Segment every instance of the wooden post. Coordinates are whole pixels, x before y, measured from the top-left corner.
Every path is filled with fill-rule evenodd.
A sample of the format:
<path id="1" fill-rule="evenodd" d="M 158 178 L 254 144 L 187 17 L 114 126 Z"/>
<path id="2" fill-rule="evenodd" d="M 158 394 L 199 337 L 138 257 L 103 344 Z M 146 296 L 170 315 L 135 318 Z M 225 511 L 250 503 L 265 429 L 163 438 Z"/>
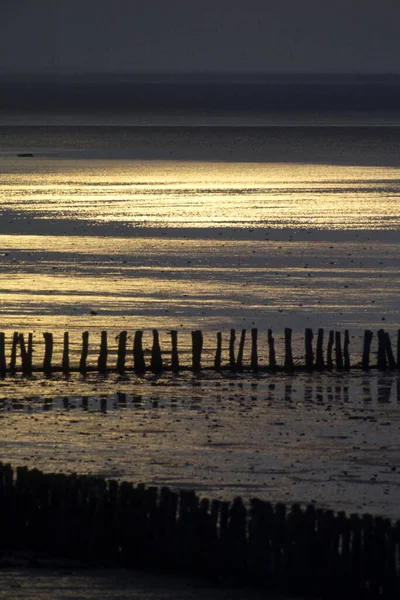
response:
<path id="1" fill-rule="evenodd" d="M 400 370 L 400 328 L 397 333 L 397 369 Z"/>
<path id="2" fill-rule="evenodd" d="M 26 346 L 25 345 L 24 336 L 21 332 L 21 334 L 19 334 L 19 340 L 21 355 L 22 369 L 23 375 L 27 375 L 31 374 L 31 370 L 30 368 L 28 354 Z"/>
<path id="3" fill-rule="evenodd" d="M 133 353 L 134 363 L 134 369 L 137 374 L 142 374 L 146 371 L 146 367 L 144 357 L 143 347 L 142 345 L 143 331 L 137 330 L 134 337 Z"/>
<path id="4" fill-rule="evenodd" d="M 11 354 L 10 365 L 10 371 L 11 373 L 15 373 L 16 369 L 16 362 L 17 348 L 19 339 L 19 335 L 18 332 L 14 332 L 12 342 Z"/>
<path id="5" fill-rule="evenodd" d="M 305 333 L 305 358 L 306 366 L 307 370 L 312 371 L 313 369 L 314 358 L 313 353 L 312 345 L 313 337 L 313 332 L 311 328 L 306 328 Z"/>
<path id="6" fill-rule="evenodd" d="M 3 377 L 6 375 L 6 365 L 5 346 L 5 336 L 4 332 L 0 332 L 0 376 Z"/>
<path id="7" fill-rule="evenodd" d="M 332 354 L 334 342 L 334 331 L 330 329 L 329 334 L 327 349 L 327 368 L 328 370 L 332 370 L 333 366 Z"/>
<path id="8" fill-rule="evenodd" d="M 396 368 L 396 363 L 393 352 L 389 333 L 385 331 L 385 346 L 388 364 L 390 370 L 395 370 Z"/>
<path id="9" fill-rule="evenodd" d="M 344 357 L 344 369 L 346 370 L 350 370 L 351 365 L 350 361 L 349 346 L 350 343 L 349 332 L 348 330 L 345 330 L 344 335 L 344 347 L 343 351 Z"/>
<path id="10" fill-rule="evenodd" d="M 236 368 L 235 357 L 234 348 L 236 336 L 235 329 L 231 329 L 230 332 L 229 353 L 229 360 L 230 370 L 235 372 Z"/>
<path id="11" fill-rule="evenodd" d="M 222 369 L 221 368 L 221 364 L 222 344 L 222 334 L 221 332 L 217 332 L 217 346 L 214 363 L 214 366 L 217 371 Z"/>
<path id="12" fill-rule="evenodd" d="M 62 366 L 62 370 L 65 375 L 68 375 L 70 370 L 69 357 L 69 334 L 68 332 L 64 332 L 63 341 L 63 345 Z"/>
<path id="13" fill-rule="evenodd" d="M 159 335 L 158 331 L 154 329 L 153 332 L 153 344 L 151 354 L 151 359 L 150 368 L 153 373 L 156 374 L 162 371 L 163 368 L 161 351 L 159 341 Z"/>
<path id="14" fill-rule="evenodd" d="M 378 344 L 377 365 L 378 369 L 382 370 L 386 370 L 387 366 L 386 353 L 385 349 L 386 345 L 385 333 L 383 329 L 379 329 L 377 334 L 378 336 Z"/>
<path id="15" fill-rule="evenodd" d="M 201 356 L 203 345 L 203 336 L 201 330 L 192 331 L 192 368 L 194 372 L 199 372 L 201 369 Z"/>
<path id="16" fill-rule="evenodd" d="M 246 329 L 242 329 L 240 341 L 239 345 L 239 349 L 237 358 L 236 367 L 238 371 L 243 371 L 243 358 L 245 341 L 246 333 Z"/>
<path id="17" fill-rule="evenodd" d="M 258 329 L 254 327 L 251 331 L 252 342 L 251 355 L 251 369 L 253 372 L 257 372 L 259 367 L 258 362 Z"/>
<path id="18" fill-rule="evenodd" d="M 369 369 L 370 351 L 371 344 L 373 336 L 373 332 L 369 330 L 365 330 L 364 333 L 363 351 L 362 358 L 362 367 L 365 371 Z"/>
<path id="19" fill-rule="evenodd" d="M 274 344 L 274 339 L 272 333 L 272 329 L 268 329 L 268 334 L 269 358 L 269 367 L 273 372 L 276 368 L 276 356 Z"/>
<path id="20" fill-rule="evenodd" d="M 86 331 L 82 333 L 82 349 L 80 361 L 79 369 L 82 374 L 85 374 L 87 371 L 87 359 L 89 347 L 89 333 L 90 332 Z"/>
<path id="21" fill-rule="evenodd" d="M 323 347 L 324 331 L 321 327 L 320 329 L 319 327 L 318 332 L 316 350 L 316 368 L 319 370 L 323 370 L 325 367 L 323 351 Z"/>
<path id="22" fill-rule="evenodd" d="M 27 361 L 28 371 L 31 375 L 32 371 L 33 365 L 33 334 L 29 332 L 28 336 L 27 353 Z"/>
<path id="23" fill-rule="evenodd" d="M 293 359 L 291 343 L 292 337 L 292 329 L 288 328 L 285 328 L 284 332 L 285 338 L 285 350 L 284 369 L 287 371 L 293 371 Z"/>
<path id="24" fill-rule="evenodd" d="M 99 356 L 98 361 L 98 369 L 99 373 L 106 373 L 107 369 L 108 344 L 107 343 L 107 331 L 101 331 L 101 339 Z"/>
<path id="25" fill-rule="evenodd" d="M 117 365 L 117 369 L 118 373 L 123 374 L 125 371 L 126 349 L 127 337 L 127 331 L 121 331 L 118 337 L 118 344 Z"/>
<path id="26" fill-rule="evenodd" d="M 178 334 L 177 330 L 172 330 L 171 333 L 172 352 L 171 357 L 171 368 L 173 373 L 178 373 L 179 371 L 179 361 L 178 348 L 177 344 Z"/>
<path id="27" fill-rule="evenodd" d="M 45 374 L 50 374 L 52 369 L 51 360 L 52 362 L 53 344 L 53 334 L 47 332 L 43 334 L 45 345 L 45 351 L 43 365 L 43 370 Z"/>
<path id="28" fill-rule="evenodd" d="M 341 336 L 340 332 L 336 332 L 335 335 L 335 357 L 336 367 L 339 371 L 343 369 L 343 360 L 341 344 Z"/>

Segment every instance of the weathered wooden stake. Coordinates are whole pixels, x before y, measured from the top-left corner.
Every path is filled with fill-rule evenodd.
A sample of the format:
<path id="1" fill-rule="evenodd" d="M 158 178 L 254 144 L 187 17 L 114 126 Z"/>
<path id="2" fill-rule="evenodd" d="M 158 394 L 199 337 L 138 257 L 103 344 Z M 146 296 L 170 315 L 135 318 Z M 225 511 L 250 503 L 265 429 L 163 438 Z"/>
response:
<path id="1" fill-rule="evenodd" d="M 238 371 L 242 371 L 243 369 L 243 359 L 244 349 L 246 334 L 246 329 L 242 329 L 240 341 L 239 346 L 238 354 L 237 358 L 236 367 Z"/>
<path id="2" fill-rule="evenodd" d="M 344 336 L 344 346 L 343 350 L 344 360 L 344 369 L 346 370 L 350 370 L 351 364 L 350 360 L 349 345 L 350 344 L 349 331 L 345 329 Z"/>
<path id="3" fill-rule="evenodd" d="M 400 328 L 397 333 L 397 369 L 400 370 Z"/>
<path id="4" fill-rule="evenodd" d="M 29 332 L 28 336 L 27 353 L 27 361 L 28 371 L 31 375 L 32 371 L 33 365 L 33 334 Z"/>
<path id="5" fill-rule="evenodd" d="M 21 334 L 19 334 L 19 341 L 21 354 L 22 370 L 23 374 L 28 375 L 32 373 L 30 366 L 27 348 L 26 349 L 25 343 L 24 336 L 21 332 Z"/>
<path id="6" fill-rule="evenodd" d="M 377 365 L 378 369 L 382 370 L 386 370 L 387 366 L 386 353 L 386 344 L 385 333 L 383 329 L 379 329 L 377 333 L 378 337 L 378 346 L 377 361 Z"/>
<path id="7" fill-rule="evenodd" d="M 193 371 L 198 372 L 201 370 L 201 356 L 203 345 L 203 336 L 201 330 L 192 331 L 192 367 Z"/>
<path id="8" fill-rule="evenodd" d="M 137 374 L 143 374 L 146 370 L 146 368 L 142 343 L 143 335 L 143 331 L 137 330 L 134 336 L 133 354 L 134 362 L 134 369 Z"/>
<path id="9" fill-rule="evenodd" d="M 160 347 L 159 338 L 159 334 L 157 330 L 153 329 L 153 344 L 151 354 L 151 359 L 150 368 L 153 373 L 156 374 L 162 371 L 163 368 L 161 351 Z"/>
<path id="10" fill-rule="evenodd" d="M 3 377 L 6 375 L 6 365 L 5 346 L 5 336 L 4 332 L 0 332 L 0 376 Z"/>
<path id="11" fill-rule="evenodd" d="M 45 374 L 50 374 L 52 369 L 51 360 L 52 362 L 53 346 L 53 334 L 48 332 L 43 333 L 45 345 L 45 351 L 43 365 L 43 370 Z"/>
<path id="12" fill-rule="evenodd" d="M 101 331 L 101 339 L 99 356 L 98 361 L 98 371 L 101 373 L 106 373 L 107 369 L 108 344 L 107 341 L 107 331 Z"/>
<path id="13" fill-rule="evenodd" d="M 80 372 L 84 375 L 87 371 L 87 360 L 89 348 L 89 333 L 90 332 L 86 331 L 82 333 L 82 349 L 79 367 Z"/>
<path id="14" fill-rule="evenodd" d="M 268 338 L 269 354 L 269 366 L 271 370 L 275 370 L 276 368 L 276 356 L 274 344 L 274 339 L 272 333 L 272 329 L 268 329 L 268 333 L 267 334 Z"/>
<path id="15" fill-rule="evenodd" d="M 289 328 L 285 328 L 284 332 L 285 338 L 285 350 L 284 369 L 287 371 L 293 371 L 293 359 L 291 342 L 292 340 L 292 329 Z"/>
<path id="16" fill-rule="evenodd" d="M 336 367 L 339 371 L 343 369 L 343 359 L 341 343 L 341 333 L 336 331 L 335 336 L 335 357 Z"/>
<path id="17" fill-rule="evenodd" d="M 177 344 L 178 334 L 177 330 L 172 330 L 171 333 L 172 352 L 171 357 L 171 368 L 173 373 L 178 373 L 180 368 L 179 361 L 178 348 Z"/>
<path id="18" fill-rule="evenodd" d="M 231 371 L 235 371 L 236 369 L 235 355 L 234 348 L 236 336 L 235 328 L 230 330 L 229 352 L 229 363 Z"/>
<path id="19" fill-rule="evenodd" d="M 314 358 L 312 345 L 313 337 L 313 332 L 311 328 L 306 328 L 305 333 L 305 356 L 306 368 L 310 371 L 314 370 L 313 369 L 314 363 Z"/>
<path id="20" fill-rule="evenodd" d="M 217 332 L 217 345 L 214 363 L 214 368 L 217 370 L 221 370 L 221 364 L 222 344 L 222 334 L 221 332 Z"/>
<path id="21" fill-rule="evenodd" d="M 125 371 L 126 349 L 127 337 L 127 331 L 121 331 L 118 337 L 118 344 L 117 365 L 117 369 L 118 373 L 123 374 Z"/>
<path id="22" fill-rule="evenodd" d="M 362 362 L 361 362 L 363 370 L 369 370 L 370 352 L 371 344 L 373 336 L 373 332 L 369 330 L 365 330 L 364 333 L 363 351 L 362 358 Z"/>
<path id="23" fill-rule="evenodd" d="M 328 370 L 332 370 L 333 366 L 333 361 L 332 356 L 334 341 L 334 331 L 330 329 L 329 333 L 327 349 L 327 368 Z"/>
<path id="24" fill-rule="evenodd" d="M 62 370 L 65 375 L 68 375 L 70 370 L 69 355 L 69 334 L 68 332 L 64 332 L 63 341 L 63 345 L 62 366 Z"/>
<path id="25" fill-rule="evenodd" d="M 323 370 L 325 367 L 323 350 L 324 330 L 321 328 L 319 328 L 318 331 L 316 349 L 316 368 L 319 370 Z"/>
<path id="26" fill-rule="evenodd" d="M 393 352 L 389 333 L 385 331 L 385 346 L 388 364 L 390 370 L 395 370 L 396 368 L 396 363 Z"/>
<path id="27" fill-rule="evenodd" d="M 11 356 L 10 363 L 9 368 L 10 366 L 10 372 L 13 373 L 16 371 L 16 362 L 17 348 L 19 340 L 19 336 L 18 332 L 14 332 L 12 341 Z"/>
<path id="28" fill-rule="evenodd" d="M 251 331 L 252 342 L 251 355 L 251 362 L 250 367 L 253 372 L 257 372 L 259 367 L 258 362 L 258 329 L 254 327 Z"/>

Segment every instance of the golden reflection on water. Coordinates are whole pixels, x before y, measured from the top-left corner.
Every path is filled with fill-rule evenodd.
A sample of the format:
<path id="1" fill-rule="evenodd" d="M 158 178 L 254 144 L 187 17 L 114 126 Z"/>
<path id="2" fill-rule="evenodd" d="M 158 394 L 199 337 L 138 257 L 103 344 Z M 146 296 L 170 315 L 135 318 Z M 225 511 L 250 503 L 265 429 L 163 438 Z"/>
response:
<path id="1" fill-rule="evenodd" d="M 264 332 L 270 327 L 278 333 L 288 326 L 300 332 L 305 327 L 347 327 L 361 333 L 364 328 L 380 329 L 382 317 L 386 320 L 385 328 L 397 329 L 400 292 L 400 250 L 398 246 L 380 241 L 369 242 L 368 246 L 358 242 L 321 242 L 288 240 L 270 241 L 259 239 L 179 239 L 169 238 L 70 236 L 11 236 L 0 236 L 0 300 L 3 330 L 33 330 L 40 336 L 45 329 L 50 331 L 91 329 L 97 333 L 103 328 L 113 332 L 156 327 L 165 331 L 177 328 L 187 331 L 198 327 L 210 332 L 219 329 L 259 327 Z"/>
<path id="2" fill-rule="evenodd" d="M 84 220 L 96 223 L 116 222 L 135 227 L 261 227 L 265 228 L 298 227 L 329 229 L 397 229 L 400 225 L 398 202 L 400 187 L 400 168 L 274 163 L 249 163 L 101 160 L 53 160 L 33 159 L 22 166 L 13 159 L 2 159 L 8 173 L 0 179 L 0 200 L 3 211 L 10 210 L 35 218 Z"/>

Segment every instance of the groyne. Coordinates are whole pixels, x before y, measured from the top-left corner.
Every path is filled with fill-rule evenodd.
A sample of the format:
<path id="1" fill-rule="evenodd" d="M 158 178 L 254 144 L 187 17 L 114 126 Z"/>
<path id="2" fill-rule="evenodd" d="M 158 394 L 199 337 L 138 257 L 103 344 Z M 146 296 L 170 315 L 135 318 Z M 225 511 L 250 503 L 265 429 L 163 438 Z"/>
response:
<path id="1" fill-rule="evenodd" d="M 239 497 L 231 502 L 202 498 L 192 491 L 174 491 L 165 487 L 159 488 L 82 475 L 47 474 L 21 466 L 14 472 L 10 465 L 0 463 L 0 552 L 3 558 L 22 552 L 29 553 L 32 562 L 42 557 L 80 561 L 85 564 L 197 575 L 229 584 L 245 584 L 264 589 L 317 598 L 337 598 L 344 595 L 353 599 L 396 599 L 400 593 L 400 524 L 381 517 L 345 513 L 294 504 L 290 506 L 280 503 L 274 505 L 254 498 L 246 505 Z"/>
<path id="2" fill-rule="evenodd" d="M 159 374 L 166 370 L 175 373 L 190 370 L 197 373 L 203 370 L 228 370 L 232 372 L 284 371 L 290 373 L 297 371 L 322 371 L 360 369 L 367 371 L 372 368 L 381 371 L 400 370 L 400 329 L 394 342 L 388 332 L 380 329 L 375 333 L 369 329 L 364 332 L 362 347 L 350 351 L 351 341 L 348 329 L 343 332 L 330 330 L 326 335 L 322 327 L 315 332 L 309 327 L 304 331 L 303 354 L 300 359 L 294 358 L 292 346 L 293 331 L 289 328 L 284 329 L 284 346 L 281 350 L 282 360 L 278 362 L 274 335 L 271 328 L 261 336 L 257 328 L 253 328 L 249 332 L 243 329 L 239 332 L 232 328 L 229 333 L 217 332 L 213 349 L 208 348 L 208 354 L 213 353 L 213 361 L 203 364 L 204 336 L 201 330 L 191 331 L 190 358 L 189 364 L 182 364 L 178 343 L 178 330 L 169 331 L 170 341 L 167 347 L 161 347 L 159 330 L 153 329 L 151 347 L 145 350 L 143 342 L 143 330 L 137 330 L 129 336 L 125 329 L 116 336 L 117 346 L 112 348 L 107 331 L 101 331 L 100 338 L 89 348 L 89 331 L 82 332 L 80 346 L 74 349 L 75 362 L 71 361 L 70 333 L 64 331 L 62 341 L 50 332 L 45 332 L 37 339 L 30 333 L 14 332 L 11 338 L 7 340 L 4 332 L 0 332 L 0 377 L 19 372 L 29 375 L 37 371 L 46 374 L 61 372 L 67 375 L 74 372 L 86 373 L 94 371 L 100 373 L 114 372 L 123 373 L 130 371 L 140 374 L 147 372 Z M 54 359 L 54 350 L 56 342 L 61 356 L 57 363 Z M 96 354 L 95 364 L 88 364 L 89 351 Z M 371 351 L 374 334 L 377 341 L 376 351 Z"/>

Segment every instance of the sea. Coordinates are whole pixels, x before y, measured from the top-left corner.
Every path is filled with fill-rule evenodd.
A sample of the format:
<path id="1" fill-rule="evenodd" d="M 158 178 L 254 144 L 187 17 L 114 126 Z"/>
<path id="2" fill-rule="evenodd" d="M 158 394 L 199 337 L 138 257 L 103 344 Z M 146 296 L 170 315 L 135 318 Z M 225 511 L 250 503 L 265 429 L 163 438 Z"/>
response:
<path id="1" fill-rule="evenodd" d="M 159 113 L 122 114 L 78 112 L 62 114 L 3 113 L 0 122 L 0 304 L 4 331 L 32 331 L 39 339 L 45 329 L 60 335 L 65 329 L 79 336 L 82 329 L 89 329 L 97 341 L 100 330 L 180 329 L 184 335 L 197 328 L 206 332 L 257 327 L 261 332 L 271 328 L 279 338 L 287 326 L 302 335 L 304 327 L 349 329 L 357 340 L 366 328 L 395 331 L 399 326 L 400 121 L 398 112 L 349 112 L 201 113 Z M 300 340 L 296 351 L 300 360 L 303 350 Z"/>
<path id="2" fill-rule="evenodd" d="M 349 331 L 352 365 L 360 361 L 364 330 L 373 330 L 372 357 L 376 356 L 378 328 L 390 333 L 394 349 L 400 324 L 400 113 L 393 111 L 190 112 L 166 111 L 121 114 L 80 110 L 62 113 L 0 113 L 0 330 L 6 333 L 7 361 L 13 332 L 33 333 L 34 363 L 43 360 L 43 332 L 54 333 L 53 365 L 61 361 L 63 333 L 70 332 L 71 363 L 78 364 L 83 331 L 89 331 L 89 365 L 96 366 L 102 330 L 109 333 L 110 360 L 115 360 L 119 332 L 128 331 L 127 367 L 132 367 L 132 341 L 135 330 L 143 330 L 146 361 L 151 351 L 153 328 L 159 331 L 164 361 L 170 360 L 170 330 L 177 330 L 181 364 L 190 365 L 191 331 L 201 329 L 204 335 L 202 365 L 213 365 L 217 332 L 222 332 L 222 362 L 228 364 L 230 330 L 247 331 L 244 364 L 250 361 L 249 329 L 258 328 L 260 366 L 268 364 L 267 329 L 274 333 L 278 363 L 283 361 L 285 327 L 293 329 L 293 352 L 296 365 L 304 361 L 304 328 Z M 297 502 L 351 512 L 380 514 L 395 520 L 399 518 L 399 374 L 353 372 L 336 374 L 191 374 L 136 377 L 133 373 L 114 375 L 8 377 L 0 381 L 1 460 L 47 471 L 84 473 L 178 489 L 193 489 L 211 498 L 258 497 L 274 502 Z M 111 573 L 103 582 L 98 572 L 86 575 L 26 572 L 1 572 L 2 589 L 18 593 L 18 598 L 53 597 L 53 590 L 66 587 L 74 597 L 100 597 L 110 588 L 110 597 L 124 597 Z M 155 599 L 169 597 L 251 597 L 250 592 L 196 589 L 153 579 L 126 582 L 126 594 Z"/>

